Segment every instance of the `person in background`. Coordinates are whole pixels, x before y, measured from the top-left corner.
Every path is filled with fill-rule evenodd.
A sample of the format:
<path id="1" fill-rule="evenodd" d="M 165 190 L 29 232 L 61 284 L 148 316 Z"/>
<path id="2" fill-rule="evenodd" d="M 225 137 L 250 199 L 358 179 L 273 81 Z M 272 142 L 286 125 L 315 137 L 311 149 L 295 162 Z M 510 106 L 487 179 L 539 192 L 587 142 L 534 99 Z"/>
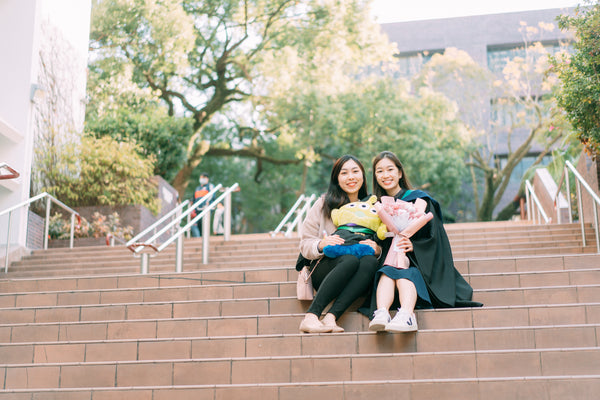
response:
<path id="1" fill-rule="evenodd" d="M 195 189 L 192 201 L 194 203 L 204 197 L 208 195 L 209 192 L 213 190 L 214 186 L 210 181 L 208 173 L 204 172 L 200 176 L 199 181 L 199 185 Z M 198 237 L 202 236 L 202 218 L 196 224 L 191 227 L 191 237 Z M 212 200 L 212 195 L 211 198 L 206 199 L 200 206 L 195 209 L 195 214 L 192 214 L 193 217 L 202 211 Z"/>
<path id="2" fill-rule="evenodd" d="M 374 194 L 379 199 L 383 196 L 391 196 L 397 199 L 413 203 L 418 199 L 422 199 L 427 203 L 425 212 L 431 211 L 435 217 L 410 238 L 403 237 L 398 243 L 398 248 L 405 252 L 411 263 L 405 270 L 383 265 L 376 274 L 374 283 L 376 287 L 370 299 L 359 311 L 371 318 L 369 329 L 375 331 L 402 332 L 416 331 L 418 327 L 414 311 L 415 307 L 420 308 L 472 307 L 483 305 L 472 300 L 472 288 L 454 267 L 451 249 L 447 235 L 443 226 L 442 213 L 439 203 L 425 192 L 418 190 L 412 190 L 401 163 L 393 152 L 383 151 L 373 159 Z M 397 290 L 399 307 L 393 319 L 388 311 L 396 299 Z M 384 260 L 390 248 L 391 239 L 387 239 L 382 245 L 383 250 L 381 259 Z"/>
<path id="3" fill-rule="evenodd" d="M 346 155 L 339 158 L 334 164 L 327 192 L 317 199 L 304 220 L 300 234 L 300 252 L 307 260 L 319 260 L 312 275 L 312 283 L 317 292 L 299 328 L 302 333 L 344 332 L 343 328 L 337 325 L 337 320 L 354 301 L 372 287 L 374 275 L 378 267 L 378 257 L 381 253 L 381 248 L 375 241 L 368 239 L 359 242 L 373 247 L 375 255 L 369 255 L 358 258 L 354 255 L 342 255 L 334 258 L 324 257 L 323 250 L 324 246 L 344 244 L 344 240 L 340 236 L 333 234 L 336 228 L 331 219 L 331 211 L 351 202 L 355 202 L 368 197 L 367 188 L 363 166 L 355 156 Z M 319 319 L 327 305 L 334 301 L 322 321 Z"/>

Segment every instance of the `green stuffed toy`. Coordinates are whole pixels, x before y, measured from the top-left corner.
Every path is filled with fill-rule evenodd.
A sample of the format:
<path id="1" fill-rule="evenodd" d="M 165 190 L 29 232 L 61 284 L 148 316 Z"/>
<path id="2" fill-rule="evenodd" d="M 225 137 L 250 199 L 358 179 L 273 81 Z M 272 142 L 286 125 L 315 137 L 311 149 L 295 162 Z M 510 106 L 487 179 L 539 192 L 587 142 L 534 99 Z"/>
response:
<path id="1" fill-rule="evenodd" d="M 374 204 L 377 200 L 376 196 L 372 196 L 366 201 L 361 201 L 349 203 L 337 209 L 332 210 L 331 217 L 333 222 L 337 229 L 334 233 L 344 239 L 345 243 L 341 245 L 332 245 L 324 247 L 323 252 L 327 257 L 334 258 L 343 255 L 349 254 L 354 255 L 359 258 L 366 255 L 374 255 L 374 249 L 370 246 L 358 242 L 368 239 L 375 240 L 376 237 L 382 240 L 386 238 L 387 226 L 383 224 L 376 211 Z"/>

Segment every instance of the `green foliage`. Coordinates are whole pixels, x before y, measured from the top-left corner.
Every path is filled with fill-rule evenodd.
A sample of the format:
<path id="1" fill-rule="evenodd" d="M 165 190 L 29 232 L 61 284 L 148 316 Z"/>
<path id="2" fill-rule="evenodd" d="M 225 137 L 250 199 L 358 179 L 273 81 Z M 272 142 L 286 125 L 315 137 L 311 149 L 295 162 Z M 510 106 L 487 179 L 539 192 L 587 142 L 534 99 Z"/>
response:
<path id="1" fill-rule="evenodd" d="M 159 207 L 156 184 L 151 181 L 153 166 L 152 160 L 145 159 L 139 156 L 137 146 L 125 142 L 119 143 L 109 137 L 105 137 L 98 139 L 91 137 L 83 137 L 80 144 L 71 144 L 65 147 L 64 151 L 54 170 L 46 171 L 50 185 L 43 189 L 71 206 L 120 205 L 141 204 L 156 213 Z"/>
<path id="2" fill-rule="evenodd" d="M 455 107 L 441 95 L 425 90 L 411 95 L 405 83 L 384 78 L 355 82 L 348 86 L 345 91 L 333 96 L 319 96 L 318 92 L 289 98 L 276 104 L 269 111 L 270 123 L 275 125 L 289 121 L 280 135 L 280 143 L 299 143 L 298 149 L 306 155 L 307 159 L 311 159 L 308 174 L 313 174 L 319 160 L 327 161 L 325 169 L 330 169 L 333 160 L 345 153 L 354 154 L 362 160 L 369 171 L 371 159 L 381 150 L 393 150 L 401 158 L 410 178 L 417 186 L 425 186 L 443 201 L 448 201 L 461 190 L 457 183 L 465 177 L 463 144 L 464 126 L 458 119 Z M 317 173 L 327 181 L 329 171 Z M 370 174 L 367 179 L 372 184 Z"/>
<path id="3" fill-rule="evenodd" d="M 553 65 L 557 72 L 562 84 L 557 93 L 558 102 L 566 111 L 568 120 L 576 130 L 579 139 L 590 154 L 600 154 L 600 2 L 585 1 L 586 7 L 578 7 L 574 16 L 563 15 L 559 19 L 559 28 L 574 30 L 577 39 L 573 44 L 575 51 L 571 56 L 565 55 L 559 55 L 553 59 Z"/>
<path id="4" fill-rule="evenodd" d="M 342 88 L 366 66 L 391 58 L 391 48 L 377 25 L 371 20 L 366 2 L 359 0 L 324 2 L 317 0 L 256 0 L 184 1 L 106 0 L 93 3 L 91 36 L 94 59 L 91 69 L 96 77 L 89 86 L 90 97 L 103 92 L 103 86 L 112 88 L 91 111 L 101 113 L 115 105 L 135 104 L 133 97 L 142 96 L 159 101 L 166 107 L 169 116 L 184 115 L 193 121 L 193 135 L 180 138 L 186 151 L 185 162 L 171 181 L 182 195 L 193 171 L 206 155 L 214 154 L 247 157 L 276 164 L 298 163 L 304 154 L 294 151 L 289 159 L 279 160 L 266 151 L 266 144 L 281 132 L 275 126 L 265 126 L 265 121 L 254 120 L 253 110 L 269 109 L 269 99 L 293 96 L 320 86 L 322 91 L 330 93 Z M 209 136 L 211 122 L 228 127 L 217 141 Z M 164 171 L 162 160 L 158 157 L 158 171 Z M 253 105 L 234 106 L 252 100 Z"/>
<path id="5" fill-rule="evenodd" d="M 137 145 L 136 149 L 142 157 L 156 160 L 153 173 L 161 176 L 168 180 L 172 180 L 177 172 L 186 161 L 186 142 L 193 133 L 191 119 L 167 116 L 164 109 L 148 109 L 141 113 L 126 108 L 122 108 L 101 118 L 89 117 L 86 122 L 86 132 L 98 138 L 108 136 L 119 142 L 131 142 Z"/>

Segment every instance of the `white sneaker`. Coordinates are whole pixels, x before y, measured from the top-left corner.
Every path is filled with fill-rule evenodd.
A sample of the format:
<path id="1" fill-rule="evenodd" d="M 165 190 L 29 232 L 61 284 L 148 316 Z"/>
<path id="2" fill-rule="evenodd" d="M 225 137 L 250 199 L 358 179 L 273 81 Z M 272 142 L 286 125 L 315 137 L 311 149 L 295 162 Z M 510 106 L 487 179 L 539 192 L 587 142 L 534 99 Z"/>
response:
<path id="1" fill-rule="evenodd" d="M 385 327 L 385 331 L 392 332 L 408 332 L 417 331 L 418 329 L 417 321 L 414 313 L 410 314 L 398 308 L 398 311 L 394 317 Z"/>
<path id="2" fill-rule="evenodd" d="M 387 309 L 378 309 L 374 311 L 374 316 L 369 325 L 369 330 L 374 331 L 384 331 L 386 326 L 390 321 L 391 317 Z"/>

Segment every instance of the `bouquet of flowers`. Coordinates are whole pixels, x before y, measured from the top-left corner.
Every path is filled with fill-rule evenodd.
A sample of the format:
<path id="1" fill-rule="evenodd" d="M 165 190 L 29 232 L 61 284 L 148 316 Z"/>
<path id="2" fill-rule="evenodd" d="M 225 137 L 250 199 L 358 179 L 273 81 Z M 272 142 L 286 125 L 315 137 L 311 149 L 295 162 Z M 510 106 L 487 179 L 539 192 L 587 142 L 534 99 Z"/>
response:
<path id="1" fill-rule="evenodd" d="M 381 196 L 381 202 L 376 202 L 375 207 L 380 218 L 387 227 L 388 231 L 392 233 L 393 237 L 392 243 L 383 265 L 387 265 L 401 269 L 409 268 L 410 262 L 404 251 L 397 247 L 397 243 L 401 237 L 405 237 L 409 238 L 414 234 L 433 218 L 432 212 L 424 213 L 420 208 L 424 209 L 424 207 L 419 207 L 412 203 L 394 199 L 393 197 L 387 196 Z M 421 202 L 425 203 L 423 199 L 419 199 Z"/>

